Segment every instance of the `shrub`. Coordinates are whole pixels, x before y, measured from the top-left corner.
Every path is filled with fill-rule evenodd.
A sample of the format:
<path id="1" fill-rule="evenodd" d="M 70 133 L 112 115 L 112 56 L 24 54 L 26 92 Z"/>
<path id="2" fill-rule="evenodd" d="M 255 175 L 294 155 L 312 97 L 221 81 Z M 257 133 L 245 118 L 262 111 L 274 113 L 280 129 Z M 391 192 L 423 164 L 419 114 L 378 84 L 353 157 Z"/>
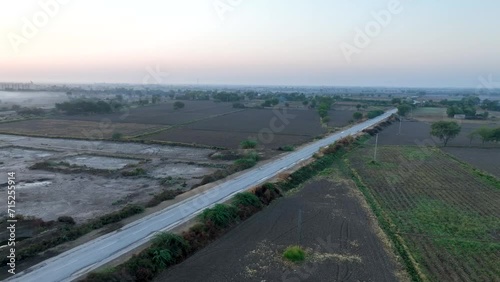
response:
<path id="1" fill-rule="evenodd" d="M 178 260 L 182 258 L 187 254 L 189 249 L 189 245 L 185 239 L 181 236 L 170 233 L 163 232 L 158 234 L 153 238 L 151 247 L 149 248 L 148 253 L 152 260 L 154 264 L 154 270 L 157 271 L 175 263 Z"/>
<path id="2" fill-rule="evenodd" d="M 165 190 L 160 193 L 155 195 L 154 196 L 146 205 L 148 207 L 152 207 L 156 206 L 161 203 L 167 200 L 170 200 L 175 199 L 176 196 L 182 193 L 182 191 L 178 190 Z"/>
<path id="3" fill-rule="evenodd" d="M 383 110 L 373 110 L 375 111 L 371 111 L 367 113 L 367 117 L 370 119 L 372 119 L 381 115 L 385 113 L 384 112 Z"/>
<path id="4" fill-rule="evenodd" d="M 228 226 L 234 222 L 238 219 L 237 210 L 234 206 L 225 205 L 221 204 L 217 204 L 212 208 L 204 210 L 198 217 L 204 222 L 211 221 L 216 227 L 220 228 L 224 228 Z"/>
<path id="5" fill-rule="evenodd" d="M 243 109 L 246 108 L 244 104 L 242 103 L 233 103 L 233 108 Z"/>
<path id="6" fill-rule="evenodd" d="M 256 195 L 250 192 L 243 192 L 235 195 L 232 204 L 237 207 L 242 206 L 246 207 L 248 206 L 252 207 L 259 208 L 263 205 L 262 204 L 259 199 Z"/>
<path id="7" fill-rule="evenodd" d="M 245 158 L 246 159 L 240 159 L 236 161 L 235 162 L 234 164 L 238 171 L 239 170 L 244 170 L 252 167 L 256 165 L 257 161 L 253 159 L 249 159 Z"/>
<path id="8" fill-rule="evenodd" d="M 293 151 L 295 150 L 294 146 L 288 145 L 281 147 L 278 148 L 279 151 Z"/>
<path id="9" fill-rule="evenodd" d="M 175 110 L 181 109 L 185 107 L 185 104 L 183 102 L 177 101 L 173 104 L 174 111 Z"/>
<path id="10" fill-rule="evenodd" d="M 144 169 L 140 168 L 136 168 L 135 170 L 129 171 L 124 171 L 123 170 L 122 175 L 126 177 L 132 176 L 136 176 L 145 175 L 146 173 L 146 171 Z"/>
<path id="11" fill-rule="evenodd" d="M 250 140 L 245 140 L 240 143 L 241 147 L 244 149 L 251 149 L 256 148 L 258 144 L 257 141 L 253 140 L 248 139 Z"/>
<path id="12" fill-rule="evenodd" d="M 354 120 L 359 120 L 363 118 L 363 114 L 360 112 L 355 112 L 353 115 Z"/>
<path id="13" fill-rule="evenodd" d="M 121 140 L 123 138 L 123 134 L 121 133 L 113 133 L 112 138 L 114 140 Z"/>
<path id="14" fill-rule="evenodd" d="M 69 224 L 74 225 L 75 223 L 74 219 L 70 216 L 61 216 L 59 217 L 58 218 L 58 222 L 65 223 Z"/>
<path id="15" fill-rule="evenodd" d="M 291 246 L 286 248 L 283 254 L 283 258 L 292 262 L 296 262 L 295 263 L 304 261 L 305 257 L 305 251 L 299 246 Z"/>

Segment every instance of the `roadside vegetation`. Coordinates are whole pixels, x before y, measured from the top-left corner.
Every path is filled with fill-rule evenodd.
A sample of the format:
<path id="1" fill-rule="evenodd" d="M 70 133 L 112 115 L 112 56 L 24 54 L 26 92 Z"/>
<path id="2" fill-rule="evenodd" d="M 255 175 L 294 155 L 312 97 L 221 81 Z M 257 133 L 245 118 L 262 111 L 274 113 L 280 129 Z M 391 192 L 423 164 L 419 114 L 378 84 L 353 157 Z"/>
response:
<path id="1" fill-rule="evenodd" d="M 363 135 L 356 138 L 351 137 L 345 138 L 321 150 L 315 161 L 303 167 L 275 183 L 267 183 L 255 189 L 251 192 L 244 192 L 236 195 L 229 204 L 218 204 L 211 208 L 204 210 L 197 218 L 198 223 L 182 234 L 182 238 L 176 237 L 174 249 L 179 251 L 173 252 L 169 251 L 171 247 L 166 245 L 161 248 L 154 244 L 145 250 L 134 256 L 127 262 L 111 270 L 100 271 L 91 273 L 84 281 L 88 282 L 107 281 L 125 281 L 129 279 L 137 281 L 151 281 L 163 269 L 180 262 L 222 235 L 237 224 L 254 214 L 277 198 L 281 197 L 283 191 L 288 191 L 302 184 L 333 164 L 337 160 L 348 151 L 361 144 L 368 139 L 367 135 Z M 297 246 L 292 246 L 283 253 L 285 259 L 296 262 L 304 261 L 306 255 L 304 250 Z M 163 253 L 167 259 L 159 258 L 153 259 Z M 171 252 L 177 255 L 170 256 Z M 178 246 L 183 246 L 180 251 Z M 172 234 L 167 236 L 176 236 Z"/>

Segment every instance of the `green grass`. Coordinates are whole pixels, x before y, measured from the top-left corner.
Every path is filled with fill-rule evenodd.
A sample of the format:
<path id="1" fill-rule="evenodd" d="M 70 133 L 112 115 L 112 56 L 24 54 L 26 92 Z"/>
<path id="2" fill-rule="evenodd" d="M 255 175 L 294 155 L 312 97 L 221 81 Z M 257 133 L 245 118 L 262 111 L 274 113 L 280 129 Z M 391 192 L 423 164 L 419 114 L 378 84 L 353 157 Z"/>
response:
<path id="1" fill-rule="evenodd" d="M 283 254 L 283 258 L 289 261 L 296 263 L 301 262 L 305 260 L 306 254 L 304 250 L 299 246 L 291 246 L 286 248 Z"/>
<path id="2" fill-rule="evenodd" d="M 402 153 L 408 160 L 413 161 L 424 161 L 428 159 L 429 159 L 432 154 L 427 150 L 422 150 L 422 148 L 418 147 L 408 146 L 404 146 L 402 149 Z"/>
<path id="3" fill-rule="evenodd" d="M 417 226 L 420 228 L 419 232 L 431 237 L 435 243 L 453 252 L 458 255 L 480 252 L 496 252 L 500 251 L 500 243 L 487 242 L 492 239 L 491 234 L 497 230 L 500 230 L 500 220 L 493 216 L 485 216 L 478 213 L 457 208 L 439 200 L 427 199 L 421 199 L 415 208 L 400 213 L 400 218 L 405 218 L 407 222 L 404 226 Z"/>
<path id="4" fill-rule="evenodd" d="M 432 148 L 425 150 L 410 146 L 384 146 L 380 148 L 380 162 L 373 164 L 361 155 L 371 152 L 367 149 L 350 153 L 345 164 L 350 170 L 354 180 L 376 216 L 380 225 L 391 241 L 397 253 L 406 267 L 413 281 L 429 280 L 440 281 L 447 275 L 465 275 L 471 281 L 489 281 L 500 274 L 500 262 L 497 258 L 500 253 L 498 207 L 497 179 L 454 160 L 438 149 Z"/>
<path id="5" fill-rule="evenodd" d="M 243 193 L 239 193 L 234 196 L 232 204 L 237 207 L 241 205 L 241 206 L 250 207 L 261 208 L 262 204 L 259 199 L 256 195 L 250 192 L 241 192 Z"/>
<path id="6" fill-rule="evenodd" d="M 243 149 L 251 149 L 256 148 L 258 144 L 257 141 L 253 140 L 245 140 L 240 143 L 240 144 Z"/>
<path id="7" fill-rule="evenodd" d="M 231 205 L 217 204 L 212 208 L 204 210 L 198 217 L 204 222 L 210 221 L 216 226 L 222 228 L 228 227 L 231 224 L 235 222 L 238 218 L 237 208 Z"/>

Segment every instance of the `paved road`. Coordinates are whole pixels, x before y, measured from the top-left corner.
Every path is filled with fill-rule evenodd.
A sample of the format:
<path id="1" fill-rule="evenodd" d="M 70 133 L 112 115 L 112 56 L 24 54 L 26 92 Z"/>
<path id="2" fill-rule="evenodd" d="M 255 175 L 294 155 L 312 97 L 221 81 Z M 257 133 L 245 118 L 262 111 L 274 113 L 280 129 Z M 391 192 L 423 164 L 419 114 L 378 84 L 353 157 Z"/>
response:
<path id="1" fill-rule="evenodd" d="M 310 157 L 322 147 L 326 146 L 345 136 L 357 133 L 368 127 L 385 119 L 398 110 L 394 109 L 376 118 L 354 126 L 340 133 L 335 134 L 308 145 L 279 159 L 248 171 L 233 179 L 227 181 L 203 193 L 196 195 L 159 212 L 150 215 L 123 227 L 118 230 L 86 243 L 32 267 L 12 277 L 6 281 L 40 282 L 59 281 L 71 281 L 106 263 L 111 261 L 149 241 L 157 232 L 171 229 L 192 218 L 208 207 L 225 201 L 236 194 L 271 178 L 280 172 Z"/>

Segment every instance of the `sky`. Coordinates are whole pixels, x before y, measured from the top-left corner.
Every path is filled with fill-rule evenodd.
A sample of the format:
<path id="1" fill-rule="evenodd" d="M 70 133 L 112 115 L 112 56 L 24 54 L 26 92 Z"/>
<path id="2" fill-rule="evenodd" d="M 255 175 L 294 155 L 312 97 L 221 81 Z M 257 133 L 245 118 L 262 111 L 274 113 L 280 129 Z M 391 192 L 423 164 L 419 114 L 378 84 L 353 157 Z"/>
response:
<path id="1" fill-rule="evenodd" d="M 476 87 L 482 77 L 491 76 L 500 82 L 500 38 L 498 30 L 500 23 L 500 1 L 496 0 L 307 0 L 37 0 L 0 0 L 0 81 L 47 83 L 118 83 L 280 85 L 433 87 Z"/>

